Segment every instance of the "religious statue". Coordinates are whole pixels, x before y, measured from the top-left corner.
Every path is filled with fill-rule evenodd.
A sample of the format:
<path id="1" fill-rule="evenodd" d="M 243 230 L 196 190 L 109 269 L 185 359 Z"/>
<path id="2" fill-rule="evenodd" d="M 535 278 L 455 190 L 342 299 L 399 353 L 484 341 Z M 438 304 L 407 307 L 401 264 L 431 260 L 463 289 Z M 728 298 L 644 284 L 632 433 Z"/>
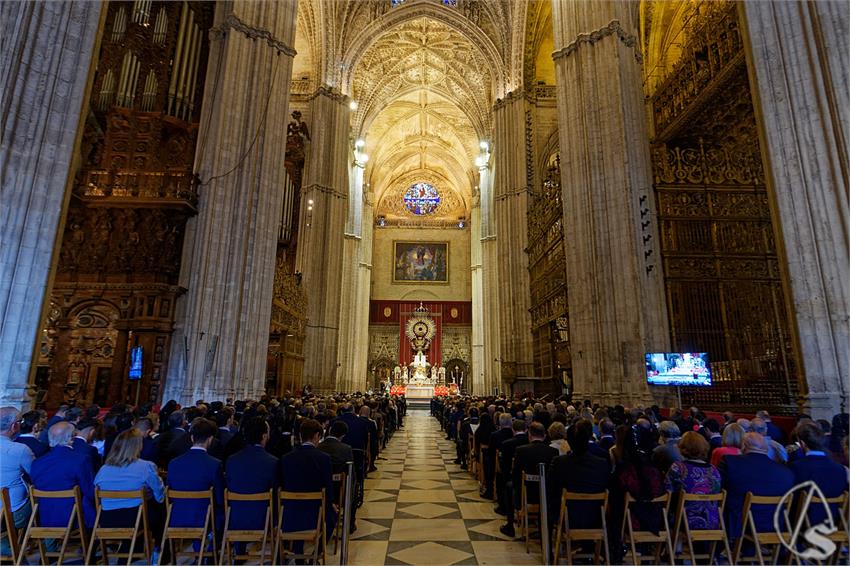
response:
<path id="1" fill-rule="evenodd" d="M 401 376 L 403 384 L 408 382 L 409 373 L 408 375 L 408 367 L 404 366 L 401 371 Z"/>
<path id="2" fill-rule="evenodd" d="M 393 370 L 392 374 L 395 381 L 398 382 L 399 379 L 401 375 L 401 369 L 399 365 L 396 365 Z"/>
<path id="3" fill-rule="evenodd" d="M 430 376 L 433 383 L 436 383 L 438 379 L 438 371 L 436 366 L 431 366 Z"/>
<path id="4" fill-rule="evenodd" d="M 438 370 L 438 379 L 439 383 L 444 384 L 445 384 L 446 373 L 445 369 L 446 368 L 441 365 Z"/>

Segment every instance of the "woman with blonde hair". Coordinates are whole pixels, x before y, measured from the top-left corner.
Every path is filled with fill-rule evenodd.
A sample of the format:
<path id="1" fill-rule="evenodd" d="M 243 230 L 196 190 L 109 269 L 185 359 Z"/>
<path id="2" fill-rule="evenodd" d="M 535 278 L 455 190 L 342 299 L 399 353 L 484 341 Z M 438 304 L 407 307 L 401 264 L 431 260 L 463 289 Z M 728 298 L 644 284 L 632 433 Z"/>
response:
<path id="1" fill-rule="evenodd" d="M 154 463 L 139 459 L 143 443 L 143 435 L 137 428 L 131 428 L 118 435 L 109 453 L 105 463 L 98 472 L 94 480 L 94 485 L 104 491 L 133 491 L 145 488 L 147 498 L 160 503 L 164 500 L 164 486 Z M 102 499 L 101 527 L 133 527 L 137 511 L 142 502 L 138 497 L 127 499 Z M 149 505 L 149 519 L 152 525 L 162 524 L 158 519 L 162 512 L 157 506 Z M 153 531 L 155 535 L 162 530 L 154 526 Z"/>
<path id="2" fill-rule="evenodd" d="M 711 465 L 717 467 L 724 456 L 729 455 L 740 455 L 743 438 L 745 432 L 741 425 L 734 423 L 730 423 L 724 429 L 722 436 L 722 445 L 711 452 Z"/>

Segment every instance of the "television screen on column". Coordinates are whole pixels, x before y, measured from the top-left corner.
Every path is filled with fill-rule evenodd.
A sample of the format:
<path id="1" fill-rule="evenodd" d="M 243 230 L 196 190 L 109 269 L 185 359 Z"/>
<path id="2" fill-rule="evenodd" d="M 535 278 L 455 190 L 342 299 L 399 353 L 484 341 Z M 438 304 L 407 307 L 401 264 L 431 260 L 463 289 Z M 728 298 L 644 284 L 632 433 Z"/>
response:
<path id="1" fill-rule="evenodd" d="M 129 374 L 128 376 L 130 380 L 140 380 L 142 377 L 143 350 L 141 346 L 136 346 L 131 349 L 130 356 L 130 363 Z"/>
<path id="2" fill-rule="evenodd" d="M 651 385 L 676 386 L 711 386 L 711 375 L 708 357 L 708 353 L 645 353 L 647 382 Z"/>

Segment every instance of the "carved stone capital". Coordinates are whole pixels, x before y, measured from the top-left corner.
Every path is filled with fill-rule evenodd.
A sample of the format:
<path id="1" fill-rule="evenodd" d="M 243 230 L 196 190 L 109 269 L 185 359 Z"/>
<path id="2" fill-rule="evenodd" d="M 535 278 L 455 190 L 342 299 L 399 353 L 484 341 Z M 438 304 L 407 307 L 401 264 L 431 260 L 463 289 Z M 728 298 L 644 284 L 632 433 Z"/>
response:
<path id="1" fill-rule="evenodd" d="M 221 24 L 210 29 L 210 39 L 214 41 L 222 39 L 227 35 L 227 31 L 232 29 L 243 34 L 248 38 L 253 40 L 260 39 L 266 41 L 266 43 L 280 53 L 293 57 L 296 55 L 296 50 L 282 41 L 276 38 L 270 31 L 255 27 L 241 20 L 235 13 L 230 13 Z"/>
<path id="2" fill-rule="evenodd" d="M 614 19 L 606 26 L 588 33 L 582 33 L 578 35 L 576 39 L 564 47 L 554 52 L 552 56 L 555 61 L 563 57 L 566 57 L 577 51 L 581 44 L 588 44 L 592 45 L 607 37 L 615 34 L 625 46 L 633 49 L 636 61 L 641 64 L 643 59 L 638 46 L 638 40 L 635 36 L 630 34 L 623 28 L 618 20 Z"/>

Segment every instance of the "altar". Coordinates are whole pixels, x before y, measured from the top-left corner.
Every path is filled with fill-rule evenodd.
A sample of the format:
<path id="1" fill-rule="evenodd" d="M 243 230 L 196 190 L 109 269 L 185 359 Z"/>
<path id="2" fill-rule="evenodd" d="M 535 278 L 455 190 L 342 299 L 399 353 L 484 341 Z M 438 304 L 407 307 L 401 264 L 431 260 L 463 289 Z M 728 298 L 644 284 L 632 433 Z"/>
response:
<path id="1" fill-rule="evenodd" d="M 409 400 L 414 399 L 426 399 L 430 400 L 434 395 L 435 387 L 434 385 L 422 384 L 424 385 L 406 385 L 405 397 Z"/>

